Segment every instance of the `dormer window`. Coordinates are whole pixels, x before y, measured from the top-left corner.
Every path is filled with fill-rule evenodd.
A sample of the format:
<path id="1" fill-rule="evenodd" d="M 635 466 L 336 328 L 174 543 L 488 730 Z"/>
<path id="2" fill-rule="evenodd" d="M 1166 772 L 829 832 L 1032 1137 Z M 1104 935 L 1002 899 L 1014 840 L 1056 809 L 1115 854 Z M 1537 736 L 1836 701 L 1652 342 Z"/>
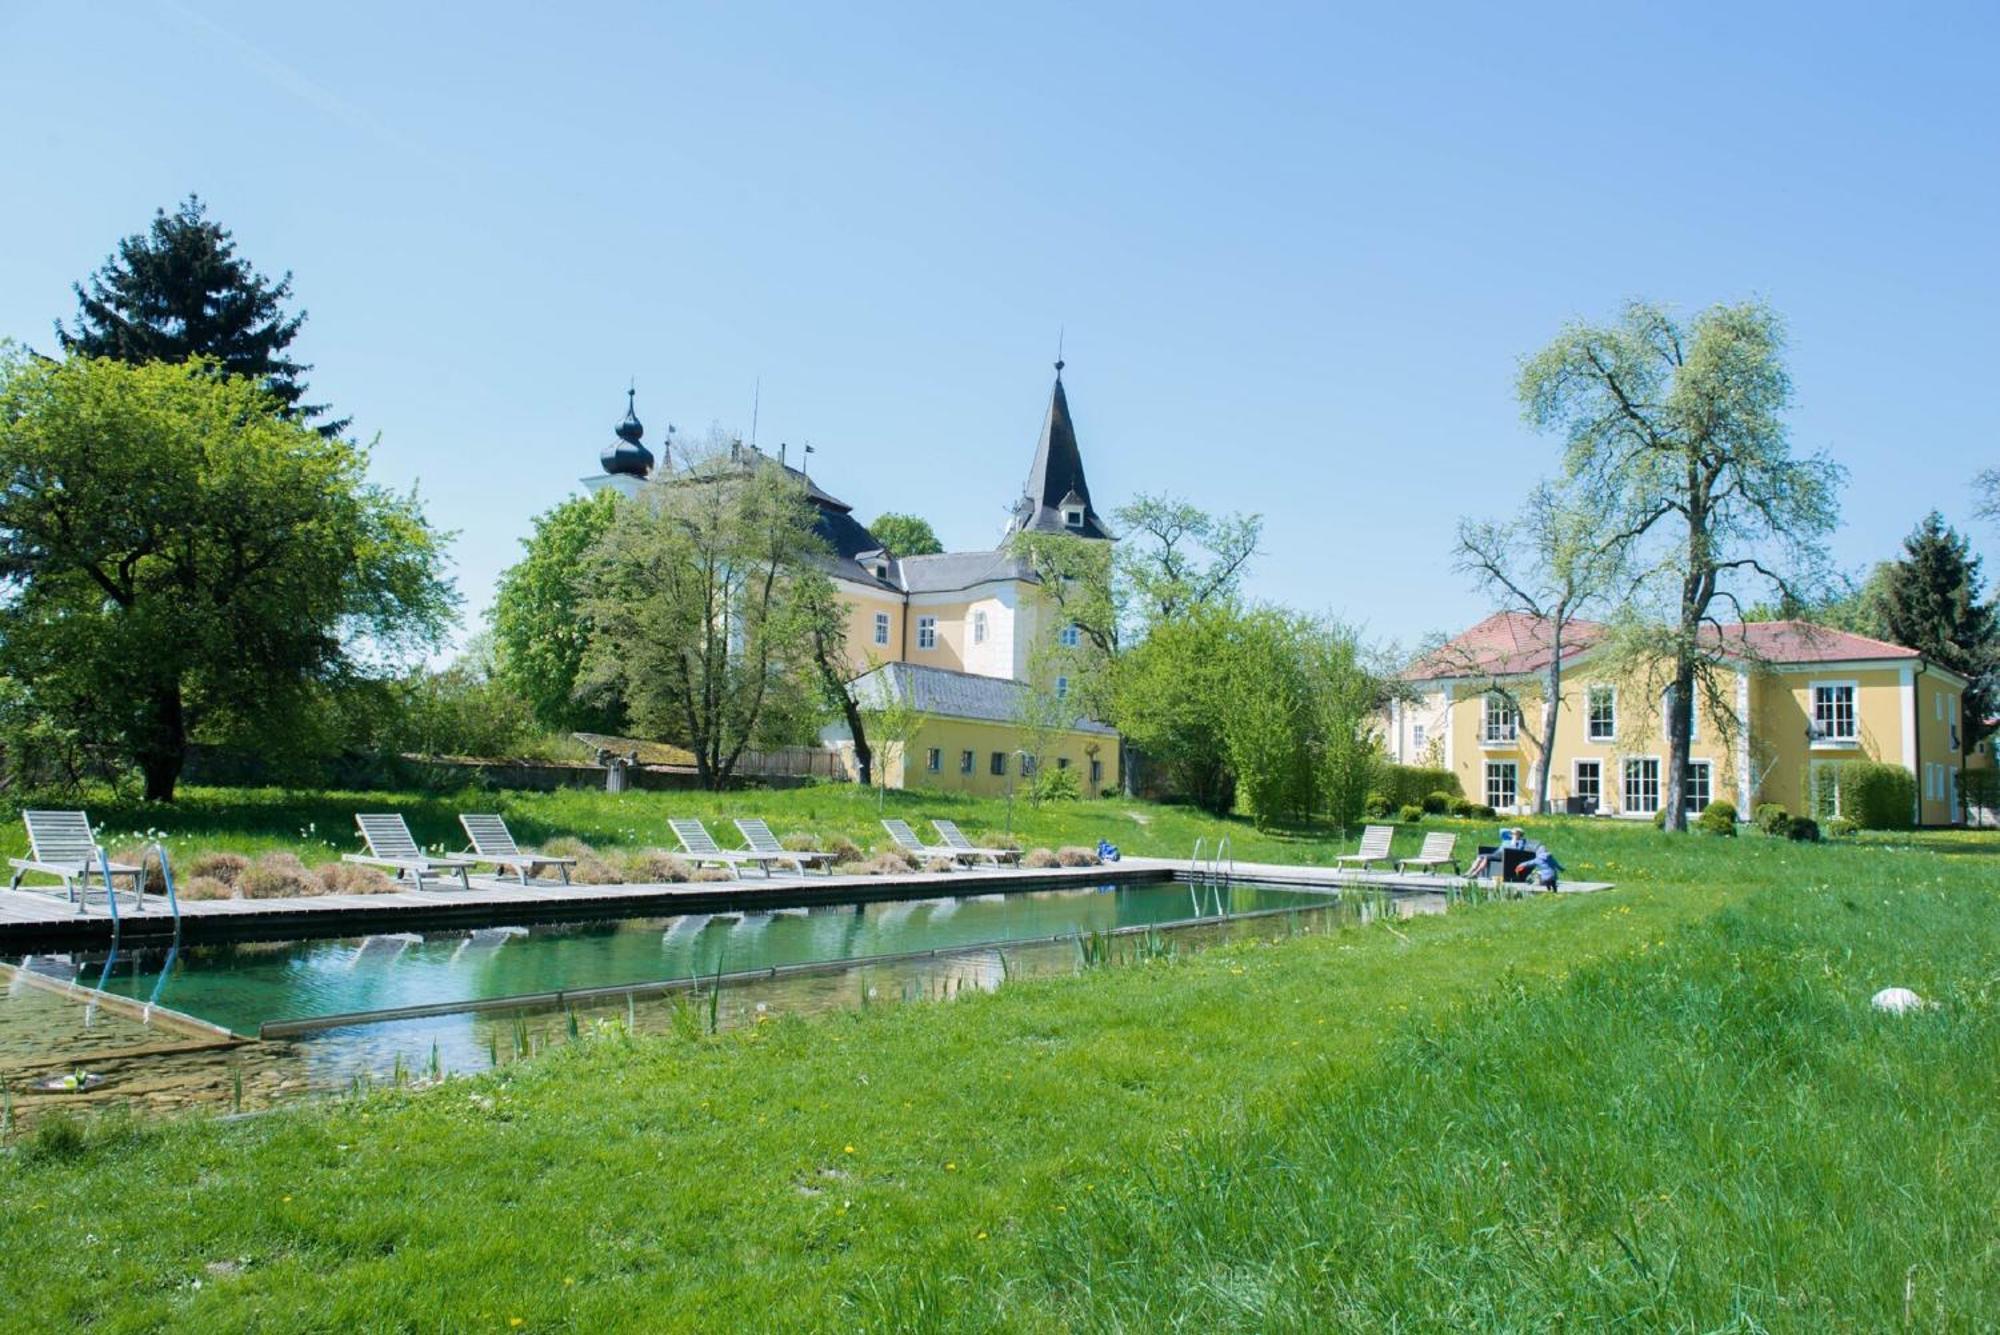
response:
<path id="1" fill-rule="evenodd" d="M 1064 525 L 1069 528 L 1080 529 L 1084 526 L 1084 510 L 1079 507 L 1065 507 L 1062 512 Z"/>

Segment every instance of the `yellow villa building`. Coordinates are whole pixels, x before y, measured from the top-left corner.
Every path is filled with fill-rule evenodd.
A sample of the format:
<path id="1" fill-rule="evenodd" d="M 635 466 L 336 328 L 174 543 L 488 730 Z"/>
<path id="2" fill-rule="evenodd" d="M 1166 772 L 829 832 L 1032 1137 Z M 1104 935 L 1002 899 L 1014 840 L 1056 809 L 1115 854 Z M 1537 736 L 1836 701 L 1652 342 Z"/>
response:
<path id="1" fill-rule="evenodd" d="M 1030 565 L 1011 551 L 1016 534 L 1055 533 L 1110 542 L 1114 537 L 1093 506 L 1058 361 L 1050 401 L 1025 485 L 994 550 L 904 556 L 889 550 L 853 515 L 852 506 L 829 493 L 802 470 L 743 445 L 737 449 L 799 477 L 818 513 L 815 527 L 832 552 L 829 571 L 849 610 L 846 643 L 856 700 L 866 709 L 899 697 L 922 715 L 919 728 L 902 748 L 891 748 L 882 765 L 889 785 L 1000 795 L 1032 777 L 1035 763 L 1077 771 L 1081 792 L 1094 796 L 1120 783 L 1118 735 L 1109 727 L 1081 717 L 1029 743 L 1030 667 L 1038 647 L 1051 638 L 1073 646 L 1078 631 L 1063 623 Z M 602 453 L 603 475 L 582 479 L 586 488 L 634 493 L 654 470 L 653 456 L 643 443 L 643 429 L 629 403 L 626 418 L 615 431 L 619 442 Z M 854 774 L 852 739 L 843 723 L 827 727 L 820 740 Z M 1068 683 L 1059 676 L 1048 688 L 1064 694 Z"/>
<path id="2" fill-rule="evenodd" d="M 1902 646 L 1797 621 L 1726 625 L 1713 632 L 1725 667 L 1720 688 L 1697 700 L 1685 797 L 1691 811 L 1726 796 L 1746 819 L 1760 803 L 1776 803 L 1795 813 L 1815 813 L 1815 772 L 1825 765 L 1859 758 L 1902 765 L 1917 779 L 1917 824 L 1946 826 L 1963 820 L 1963 677 Z M 1489 617 L 1418 661 L 1404 675 L 1413 697 L 1390 707 L 1386 744 L 1392 760 L 1445 767 L 1457 775 L 1468 797 L 1507 813 L 1526 813 L 1534 801 L 1543 683 L 1551 652 L 1547 628 L 1538 618 L 1505 612 Z M 1564 636 L 1561 706 L 1550 764 L 1549 798 L 1554 809 L 1639 818 L 1660 810 L 1666 758 L 1663 700 L 1650 681 L 1615 675 L 1593 653 L 1606 635 L 1602 625 L 1577 621 Z"/>

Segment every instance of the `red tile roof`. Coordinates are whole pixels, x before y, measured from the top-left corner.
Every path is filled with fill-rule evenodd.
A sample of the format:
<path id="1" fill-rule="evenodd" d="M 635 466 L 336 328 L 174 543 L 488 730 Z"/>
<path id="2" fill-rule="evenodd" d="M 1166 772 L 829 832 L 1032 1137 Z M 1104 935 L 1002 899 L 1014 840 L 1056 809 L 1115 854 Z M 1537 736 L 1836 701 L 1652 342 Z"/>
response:
<path id="1" fill-rule="evenodd" d="M 1506 610 L 1494 614 L 1417 660 L 1405 673 L 1406 680 L 1431 680 L 1455 677 L 1499 677 L 1531 674 L 1545 669 L 1550 659 L 1549 633 L 1544 619 Z M 1800 621 L 1774 621 L 1726 625 L 1706 635 L 1734 657 L 1776 665 L 1845 661 L 1905 661 L 1922 657 L 1917 651 L 1881 640 Z M 1573 620 L 1565 636 L 1564 655 L 1566 662 L 1603 638 L 1606 629 L 1600 622 Z"/>
<path id="2" fill-rule="evenodd" d="M 1922 657 L 1917 651 L 1879 639 L 1799 621 L 1769 621 L 1723 626 L 1718 634 L 1725 649 L 1751 659 L 1776 664 L 1880 660 L 1908 660 Z"/>
<path id="3" fill-rule="evenodd" d="M 1476 676 L 1511 676 L 1539 671 L 1548 665 L 1551 651 L 1549 630 L 1544 619 L 1513 610 L 1495 613 L 1418 660 L 1404 675 L 1413 680 Z M 1565 659 L 1602 637 L 1604 627 L 1599 623 L 1579 620 L 1571 621 L 1564 636 Z"/>

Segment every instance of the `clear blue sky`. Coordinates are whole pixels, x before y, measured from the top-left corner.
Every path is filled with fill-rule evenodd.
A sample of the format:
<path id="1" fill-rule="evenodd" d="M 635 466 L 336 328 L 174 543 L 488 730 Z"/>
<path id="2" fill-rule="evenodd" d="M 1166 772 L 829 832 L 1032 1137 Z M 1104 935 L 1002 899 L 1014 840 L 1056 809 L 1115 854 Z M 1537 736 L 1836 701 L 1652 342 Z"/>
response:
<path id="1" fill-rule="evenodd" d="M 1100 507 L 1152 489 L 1267 518 L 1254 594 L 1354 619 L 1377 638 L 1410 642 L 1485 610 L 1448 562 L 1455 517 L 1498 510 L 1555 456 L 1518 421 L 1514 368 L 1572 316 L 1609 316 L 1630 295 L 1696 307 L 1758 295 L 1791 321 L 1798 446 L 1830 450 L 1852 473 L 1835 556 L 1852 567 L 1886 553 L 1932 504 L 1964 523 L 1969 476 L 2000 461 L 1990 406 L 2000 294 L 2000 23 L 1992 6 L 1754 12 L 1752 6 L 1369 6 L 1345 17 L 1317 7 L 672 5 L 297 6 L 181 0 L 97 4 L 0 2 L 0 113 L 7 127 L 0 232 L 0 334 L 45 348 L 78 280 L 159 207 L 198 191 L 265 271 L 294 270 L 313 391 L 381 438 L 375 472 L 397 486 L 419 481 L 437 521 L 459 531 L 456 571 L 475 619 L 530 520 L 595 468 L 632 376 L 649 431 L 749 425 L 753 385 L 762 377 L 761 441 L 816 444 L 816 477 L 860 512 L 916 511 L 954 547 L 989 546 L 1029 464 L 1060 326 L 1066 327 L 1071 401 Z"/>

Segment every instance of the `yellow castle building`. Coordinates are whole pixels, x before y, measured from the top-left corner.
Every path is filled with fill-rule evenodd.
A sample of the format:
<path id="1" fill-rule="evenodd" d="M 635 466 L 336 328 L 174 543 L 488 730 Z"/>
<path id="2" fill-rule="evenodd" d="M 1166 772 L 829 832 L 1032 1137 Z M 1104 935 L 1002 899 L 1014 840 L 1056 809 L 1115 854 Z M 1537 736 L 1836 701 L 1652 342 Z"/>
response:
<path id="1" fill-rule="evenodd" d="M 1111 542 L 1115 537 L 1093 506 L 1058 360 L 1050 400 L 1025 485 L 999 542 L 992 550 L 916 555 L 893 553 L 853 515 L 853 508 L 785 459 L 738 447 L 799 478 L 817 512 L 816 529 L 831 551 L 829 571 L 848 608 L 846 643 L 856 700 L 866 709 L 901 700 L 920 713 L 920 725 L 904 745 L 876 759 L 890 787 L 926 787 L 996 796 L 1033 777 L 1037 764 L 1076 772 L 1081 792 L 1094 796 L 1120 783 L 1118 734 L 1106 725 L 1081 717 L 1029 739 L 1030 671 L 1038 648 L 1051 639 L 1073 646 L 1078 631 L 1064 623 L 1029 563 L 1014 551 L 1017 535 L 1045 533 Z M 654 459 L 629 399 L 628 412 L 601 458 L 604 473 L 581 480 L 587 488 L 634 493 L 654 471 Z M 842 723 L 827 727 L 821 741 L 853 772 L 852 739 Z M 1040 688 L 1066 695 L 1068 682 L 1060 677 Z M 669 434 L 661 467 L 670 466 L 674 444 Z"/>
<path id="2" fill-rule="evenodd" d="M 1964 819 L 1960 777 L 1967 763 L 1961 708 L 1966 679 L 1906 647 L 1802 622 L 1775 621 L 1721 626 L 1710 634 L 1723 669 L 1720 692 L 1711 688 L 1696 704 L 1684 804 L 1695 813 L 1726 796 L 1746 819 L 1760 803 L 1777 803 L 1794 813 L 1838 816 L 1837 799 L 1815 777 L 1826 765 L 1859 759 L 1899 764 L 1916 779 L 1916 823 L 1948 826 Z M 1537 618 L 1505 611 L 1488 618 L 1419 660 L 1404 675 L 1413 697 L 1393 705 L 1387 720 L 1387 747 L 1392 760 L 1451 769 L 1469 798 L 1508 813 L 1527 813 L 1534 799 L 1544 675 L 1551 656 L 1549 628 Z M 1551 807 L 1582 813 L 1648 818 L 1661 808 L 1666 763 L 1664 700 L 1645 676 L 1613 671 L 1604 654 L 1605 626 L 1573 621 L 1565 633 L 1556 744 L 1547 758 Z"/>

